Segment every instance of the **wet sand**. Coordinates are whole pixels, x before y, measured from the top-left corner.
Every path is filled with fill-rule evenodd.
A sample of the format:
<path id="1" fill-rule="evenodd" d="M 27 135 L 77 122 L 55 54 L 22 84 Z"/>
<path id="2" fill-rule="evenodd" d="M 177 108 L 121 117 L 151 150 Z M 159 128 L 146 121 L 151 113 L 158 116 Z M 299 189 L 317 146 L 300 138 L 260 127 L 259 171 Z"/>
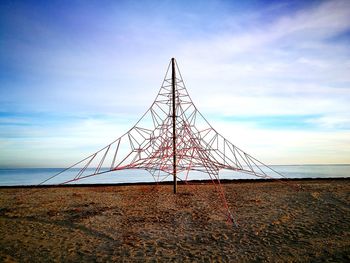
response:
<path id="1" fill-rule="evenodd" d="M 286 182 L 235 182 L 223 184 L 230 210 L 238 225 L 228 223 L 225 205 L 214 186 L 210 184 L 190 185 L 179 185 L 179 194 L 173 195 L 171 185 L 154 186 L 150 185 L 86 187 L 61 187 L 37 189 L 29 188 L 0 188 L 0 262 L 129 262 L 167 262 L 171 261 L 184 262 L 257 262 L 261 261 L 278 262 L 321 262 L 325 261 L 344 262 L 350 260 L 350 179 L 335 179 L 333 180 L 306 180 Z"/>

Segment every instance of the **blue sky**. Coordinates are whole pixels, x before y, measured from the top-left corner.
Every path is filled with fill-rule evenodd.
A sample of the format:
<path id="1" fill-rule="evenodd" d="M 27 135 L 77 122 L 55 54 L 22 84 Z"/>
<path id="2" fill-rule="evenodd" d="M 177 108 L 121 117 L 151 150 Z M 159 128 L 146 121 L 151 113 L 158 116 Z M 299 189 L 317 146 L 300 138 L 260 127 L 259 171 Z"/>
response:
<path id="1" fill-rule="evenodd" d="M 268 164 L 350 163 L 350 1 L 0 1 L 0 167 L 62 167 L 76 161 L 107 144 L 125 132 L 149 107 L 157 93 L 171 57 L 176 58 L 192 99 L 211 124 L 233 143 Z"/>

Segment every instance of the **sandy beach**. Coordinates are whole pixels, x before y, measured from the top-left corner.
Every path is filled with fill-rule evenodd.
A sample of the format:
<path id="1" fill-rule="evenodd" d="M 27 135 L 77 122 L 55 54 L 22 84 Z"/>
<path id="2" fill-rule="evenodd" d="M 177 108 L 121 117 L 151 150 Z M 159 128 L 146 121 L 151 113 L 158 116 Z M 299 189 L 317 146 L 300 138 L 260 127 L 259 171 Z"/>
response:
<path id="1" fill-rule="evenodd" d="M 227 220 L 227 210 L 215 187 L 211 184 L 179 185 L 179 194 L 173 195 L 171 185 L 145 185 L 37 188 L 0 188 L 0 262 L 7 262 L 135 262 L 255 262 L 263 261 L 276 262 L 321 262 L 325 261 L 340 262 L 350 261 L 350 179 L 329 179 L 327 180 L 306 180 L 282 182 L 233 182 L 222 184 L 230 211 L 237 224 L 231 223 Z"/>

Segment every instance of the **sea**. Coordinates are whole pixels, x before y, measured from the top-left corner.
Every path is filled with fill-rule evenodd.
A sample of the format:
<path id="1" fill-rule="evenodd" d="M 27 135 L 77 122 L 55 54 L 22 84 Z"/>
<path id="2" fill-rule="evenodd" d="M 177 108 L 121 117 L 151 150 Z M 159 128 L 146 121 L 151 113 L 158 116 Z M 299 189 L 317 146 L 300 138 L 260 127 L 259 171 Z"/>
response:
<path id="1" fill-rule="evenodd" d="M 73 170 L 55 176 L 63 170 L 63 168 L 17 168 L 15 169 L 0 169 L 0 186 L 23 186 L 44 184 L 51 185 L 60 184 L 72 178 L 79 170 Z M 340 165 L 271 165 L 270 167 L 287 178 L 350 178 L 350 164 L 344 164 Z M 73 182 L 73 183 L 84 184 L 119 184 L 128 183 L 155 182 L 154 178 L 147 171 L 139 170 L 124 170 L 97 175 L 84 179 Z M 231 171 L 220 171 L 219 176 L 220 179 L 261 179 L 252 175 Z M 187 179 L 198 180 L 206 180 L 211 179 L 206 173 L 193 172 Z M 171 181 L 172 179 L 170 175 L 169 177 L 164 179 L 164 181 Z M 54 175 L 55 177 L 47 181 L 46 180 Z"/>

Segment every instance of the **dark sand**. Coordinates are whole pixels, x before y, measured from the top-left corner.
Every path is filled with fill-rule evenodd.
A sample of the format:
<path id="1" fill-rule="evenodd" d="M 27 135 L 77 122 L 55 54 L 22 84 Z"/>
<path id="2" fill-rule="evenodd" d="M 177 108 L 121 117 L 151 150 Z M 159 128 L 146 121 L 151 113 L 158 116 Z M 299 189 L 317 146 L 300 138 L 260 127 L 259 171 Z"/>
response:
<path id="1" fill-rule="evenodd" d="M 162 262 L 174 261 L 183 262 L 207 262 L 211 261 L 236 262 L 268 261 L 273 262 L 341 262 L 350 261 L 350 180 L 311 180 L 286 182 L 236 182 L 223 185 L 229 205 L 239 225 L 228 224 L 224 214 L 225 209 L 213 185 L 209 184 L 194 186 L 179 186 L 179 194 L 173 195 L 171 185 L 163 185 L 155 187 L 151 185 L 88 187 L 74 187 L 35 189 L 14 188 L 10 189 L 0 189 L 0 261 L 5 262 L 94 262 L 119 261 Z M 296 184 L 300 185 L 301 189 L 295 188 Z"/>

